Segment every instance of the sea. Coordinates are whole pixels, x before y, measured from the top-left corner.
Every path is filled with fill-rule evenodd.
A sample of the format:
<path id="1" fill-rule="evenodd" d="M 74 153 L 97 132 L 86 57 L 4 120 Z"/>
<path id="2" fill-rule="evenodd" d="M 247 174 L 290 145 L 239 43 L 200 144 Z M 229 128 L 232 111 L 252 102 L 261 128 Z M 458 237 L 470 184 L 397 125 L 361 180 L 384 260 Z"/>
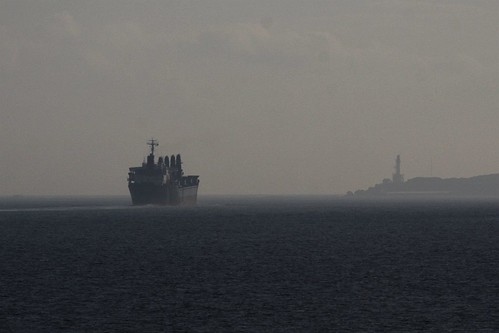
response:
<path id="1" fill-rule="evenodd" d="M 442 199 L 369 200 L 324 196 L 202 196 L 195 207 L 132 206 L 128 197 L 0 197 L 0 332 L 499 332 L 499 198 L 474 200 L 453 198 Z"/>

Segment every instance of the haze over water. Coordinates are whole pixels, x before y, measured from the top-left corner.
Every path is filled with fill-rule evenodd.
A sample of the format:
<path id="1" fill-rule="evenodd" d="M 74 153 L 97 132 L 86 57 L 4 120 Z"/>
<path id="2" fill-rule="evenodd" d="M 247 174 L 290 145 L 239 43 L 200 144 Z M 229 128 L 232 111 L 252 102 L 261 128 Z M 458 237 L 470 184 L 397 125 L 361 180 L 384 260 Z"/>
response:
<path id="1" fill-rule="evenodd" d="M 0 9 L 0 332 L 226 332 L 431 331 L 498 332 L 499 218 L 497 198 L 449 198 L 413 200 L 354 200 L 332 195 L 369 187 L 392 175 L 394 157 L 401 153 L 405 180 L 418 176 L 467 177 L 499 172 L 498 132 L 499 114 L 499 2 L 495 0 L 365 0 L 137 1 L 133 0 L 65 1 L 3 0 Z M 186 174 L 201 175 L 198 207 L 131 207 L 126 184 L 128 167 L 139 166 L 148 152 L 146 141 L 152 137 L 160 141 L 156 157 L 181 153 Z"/>
<path id="2" fill-rule="evenodd" d="M 499 172 L 498 129 L 499 43 L 498 0 L 463 1 L 361 0 L 316 1 L 282 0 L 143 1 L 121 0 L 93 1 L 45 1 L 5 0 L 0 3 L 0 195 L 31 195 L 126 194 L 127 167 L 139 165 L 148 151 L 145 141 L 153 137 L 160 141 L 159 155 L 182 153 L 187 173 L 201 175 L 201 192 L 207 194 L 339 194 L 369 186 L 391 175 L 395 155 L 402 154 L 406 179 L 418 176 L 463 177 Z"/>

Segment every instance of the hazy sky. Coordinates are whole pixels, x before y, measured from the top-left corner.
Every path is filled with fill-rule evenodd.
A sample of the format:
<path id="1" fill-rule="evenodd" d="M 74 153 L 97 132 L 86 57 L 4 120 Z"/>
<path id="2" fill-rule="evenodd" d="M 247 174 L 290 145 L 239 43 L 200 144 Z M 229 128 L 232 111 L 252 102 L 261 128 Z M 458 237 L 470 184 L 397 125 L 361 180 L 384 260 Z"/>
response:
<path id="1" fill-rule="evenodd" d="M 392 174 L 395 156 L 402 154 L 402 170 L 406 177 L 425 176 L 462 177 L 499 172 L 499 0 L 348 0 L 342 1 L 286 0 L 134 1 L 114 0 L 98 1 L 2 0 L 0 6 L 0 195 L 25 194 L 127 194 L 127 167 L 139 165 L 148 152 L 146 141 L 152 136 L 160 141 L 159 154 L 181 153 L 186 173 L 201 175 L 200 194 L 334 194 L 367 187 Z"/>

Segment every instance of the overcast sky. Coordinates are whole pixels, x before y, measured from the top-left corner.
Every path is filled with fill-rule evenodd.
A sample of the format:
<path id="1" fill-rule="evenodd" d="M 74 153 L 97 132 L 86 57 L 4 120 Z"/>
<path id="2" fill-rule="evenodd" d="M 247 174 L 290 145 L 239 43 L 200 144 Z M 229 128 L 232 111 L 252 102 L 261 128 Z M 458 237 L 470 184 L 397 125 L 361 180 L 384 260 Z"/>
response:
<path id="1" fill-rule="evenodd" d="M 200 194 L 335 194 L 367 187 L 392 174 L 396 154 L 402 155 L 402 170 L 407 178 L 419 176 L 462 177 L 499 172 L 499 0 L 347 0 L 343 1 L 285 0 L 136 1 L 114 0 L 98 1 L 2 0 L 0 6 L 0 195 L 27 194 L 127 194 L 127 173 L 130 166 L 139 166 L 148 152 L 146 141 L 153 136 L 161 142 L 157 151 L 162 155 L 181 152 L 186 173 L 201 175 Z"/>

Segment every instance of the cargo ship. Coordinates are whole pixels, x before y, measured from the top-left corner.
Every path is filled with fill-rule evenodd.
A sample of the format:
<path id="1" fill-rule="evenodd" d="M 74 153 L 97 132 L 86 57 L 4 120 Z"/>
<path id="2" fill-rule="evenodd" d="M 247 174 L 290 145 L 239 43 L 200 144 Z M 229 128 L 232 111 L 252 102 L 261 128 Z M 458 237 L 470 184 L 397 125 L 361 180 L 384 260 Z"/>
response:
<path id="1" fill-rule="evenodd" d="M 145 205 L 149 204 L 162 205 L 195 205 L 197 201 L 197 195 L 199 184 L 199 175 L 190 175 L 184 176 L 180 154 L 162 157 L 159 157 L 156 162 L 154 153 L 155 147 L 159 145 L 158 140 L 151 139 L 147 143 L 150 148 L 150 153 L 140 167 L 130 167 L 128 175 L 128 186 L 133 205 Z"/>

